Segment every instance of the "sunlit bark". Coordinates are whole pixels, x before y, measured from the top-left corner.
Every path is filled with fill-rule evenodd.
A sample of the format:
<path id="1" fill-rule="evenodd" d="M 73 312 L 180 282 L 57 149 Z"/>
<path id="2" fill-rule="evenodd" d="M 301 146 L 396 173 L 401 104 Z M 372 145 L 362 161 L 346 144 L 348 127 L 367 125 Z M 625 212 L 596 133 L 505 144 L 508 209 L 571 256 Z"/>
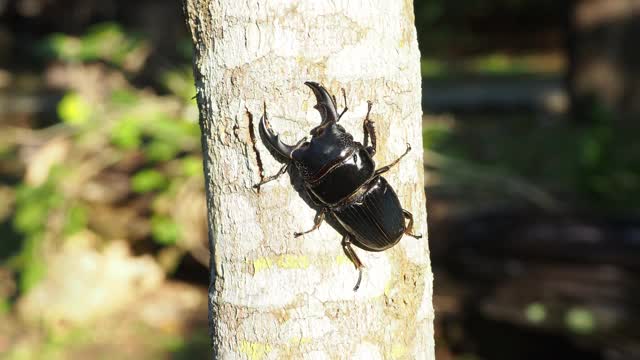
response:
<path id="1" fill-rule="evenodd" d="M 185 0 L 185 13 L 195 46 L 194 65 L 202 132 L 212 259 L 210 295 L 210 321 L 215 359 L 343 359 L 433 359 L 432 277 L 429 263 L 422 159 L 420 67 L 412 4 L 410 0 L 334 1 L 287 1 Z M 397 192 L 404 207 L 415 215 L 414 231 L 426 236 L 419 240 L 405 236 L 397 246 L 379 254 L 355 249 L 366 266 L 360 290 L 352 291 L 358 274 L 341 249 L 341 237 L 327 222 L 317 231 L 296 239 L 292 233 L 311 228 L 315 213 L 290 183 L 296 172 L 289 172 L 257 192 L 251 187 L 269 175 L 275 174 L 281 166 L 259 138 L 257 126 L 266 102 L 271 124 L 290 144 L 303 137 L 319 120 L 313 95 L 302 83 L 307 80 L 319 81 L 337 95 L 341 87 L 346 90 L 349 109 L 340 123 L 359 140 L 368 99 L 374 103 L 372 114 L 378 133 L 378 151 L 375 157 L 378 167 L 387 164 L 403 153 L 407 142 L 415 149 L 385 176 Z"/>

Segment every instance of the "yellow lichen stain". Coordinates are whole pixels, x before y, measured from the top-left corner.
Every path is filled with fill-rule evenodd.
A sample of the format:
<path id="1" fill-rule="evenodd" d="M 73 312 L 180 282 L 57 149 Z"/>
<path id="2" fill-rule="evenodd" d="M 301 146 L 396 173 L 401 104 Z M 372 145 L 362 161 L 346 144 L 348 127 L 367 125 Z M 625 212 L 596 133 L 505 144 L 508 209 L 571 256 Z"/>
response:
<path id="1" fill-rule="evenodd" d="M 352 262 L 345 256 L 347 255 L 338 255 L 336 258 L 336 262 L 338 265 L 349 264 Z"/>
<path id="2" fill-rule="evenodd" d="M 248 356 L 249 359 L 254 360 L 260 360 L 271 351 L 272 348 L 270 344 L 254 342 L 251 342 L 243 340 L 240 344 L 240 351 Z"/>
<path id="3" fill-rule="evenodd" d="M 274 266 L 284 269 L 304 269 L 308 268 L 310 264 L 310 259 L 306 256 L 286 254 L 284 255 L 276 256 L 267 258 L 267 257 L 260 258 L 253 260 L 254 275 L 261 271 L 268 269 Z"/>
<path id="4" fill-rule="evenodd" d="M 286 255 L 278 256 L 276 262 L 280 268 L 289 269 L 305 269 L 309 267 L 310 262 L 307 256 L 284 254 Z"/>
<path id="5" fill-rule="evenodd" d="M 384 290 L 384 292 L 385 296 L 389 297 L 392 287 L 392 283 L 391 278 L 386 284 Z"/>
<path id="6" fill-rule="evenodd" d="M 290 342 L 290 344 L 295 345 L 293 344 L 302 345 L 307 344 L 312 342 L 312 340 L 311 338 L 303 337 L 294 337 L 289 340 Z"/>
<path id="7" fill-rule="evenodd" d="M 272 261 L 268 258 L 260 258 L 253 261 L 254 273 L 255 274 L 263 270 L 270 269 L 273 265 Z"/>
<path id="8" fill-rule="evenodd" d="M 390 354 L 392 359 L 399 359 L 403 357 L 406 353 L 406 348 L 401 344 L 394 344 L 391 349 L 391 353 Z"/>

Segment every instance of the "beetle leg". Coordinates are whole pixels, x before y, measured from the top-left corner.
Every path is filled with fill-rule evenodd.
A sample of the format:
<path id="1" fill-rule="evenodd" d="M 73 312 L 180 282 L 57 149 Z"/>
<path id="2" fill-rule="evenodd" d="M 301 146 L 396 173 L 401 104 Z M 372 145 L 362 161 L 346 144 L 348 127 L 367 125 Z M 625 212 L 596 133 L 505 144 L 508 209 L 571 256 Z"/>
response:
<path id="1" fill-rule="evenodd" d="M 316 216 L 314 223 L 314 226 L 309 230 L 302 232 L 296 232 L 294 233 L 294 237 L 298 237 L 316 230 L 318 229 L 324 220 L 325 217 L 326 209 L 322 209 Z"/>
<path id="2" fill-rule="evenodd" d="M 339 115 L 336 121 L 337 122 L 339 121 L 344 114 L 348 109 L 347 101 L 346 97 L 346 93 L 344 88 L 341 88 L 342 94 L 343 94 L 344 102 L 344 106 L 345 106 L 343 110 Z M 334 100 L 335 102 L 335 98 L 334 96 Z"/>
<path id="3" fill-rule="evenodd" d="M 408 211 L 403 209 L 403 216 L 409 220 L 409 222 L 407 225 L 404 233 L 408 235 L 417 239 L 423 238 L 422 237 L 421 233 L 417 235 L 412 233 L 413 227 L 413 215 Z"/>
<path id="4" fill-rule="evenodd" d="M 292 162 L 288 162 L 274 175 L 268 177 L 259 183 L 254 185 L 253 187 L 257 189 L 259 193 L 259 191 L 261 186 L 267 183 L 276 179 L 286 172 L 291 163 Z M 291 153 L 299 148 L 307 141 L 307 137 L 305 137 L 299 141 L 292 147 L 291 148 Z"/>
<path id="5" fill-rule="evenodd" d="M 397 159 L 390 164 L 383 167 L 375 171 L 374 176 L 376 176 L 388 171 L 399 162 L 402 158 L 408 154 L 411 149 L 411 147 L 409 143 L 407 143 L 407 148 L 405 152 Z"/>
<path id="6" fill-rule="evenodd" d="M 342 243 L 343 249 L 346 255 L 349 259 L 354 265 L 359 272 L 358 279 L 354 287 L 353 291 L 357 291 L 360 285 L 362 277 L 362 269 L 364 266 L 351 246 L 350 240 L 352 235 L 347 234 L 342 238 Z"/>
<path id="7" fill-rule="evenodd" d="M 377 140 L 375 131 L 374 122 L 369 118 L 372 107 L 372 102 L 367 100 L 368 107 L 367 114 L 363 122 L 363 128 L 365 137 L 364 142 L 366 145 L 368 137 L 371 141 L 371 145 L 366 148 L 367 152 L 372 156 L 376 153 L 376 140 Z"/>
<path id="8" fill-rule="evenodd" d="M 254 185 L 253 187 L 259 190 L 261 186 L 267 183 L 276 179 L 286 172 L 288 168 L 290 165 L 290 163 L 286 163 L 276 174 L 268 177 L 259 183 Z"/>

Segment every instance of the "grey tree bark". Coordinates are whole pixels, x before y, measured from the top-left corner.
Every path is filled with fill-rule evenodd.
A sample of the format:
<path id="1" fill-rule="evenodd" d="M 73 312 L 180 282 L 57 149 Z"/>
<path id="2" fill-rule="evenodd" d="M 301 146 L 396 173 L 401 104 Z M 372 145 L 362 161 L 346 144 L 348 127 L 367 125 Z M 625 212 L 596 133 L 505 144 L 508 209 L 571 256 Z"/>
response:
<path id="1" fill-rule="evenodd" d="M 210 321 L 214 359 L 434 359 L 432 292 L 432 278 L 428 250 L 422 152 L 420 66 L 411 0 L 328 1 L 184 0 L 184 7 L 195 50 L 194 70 L 202 134 L 211 252 Z M 385 176 L 398 194 L 404 208 L 415 214 L 414 232 L 426 235 L 420 240 L 405 236 L 396 247 L 378 254 L 355 249 L 366 266 L 359 291 L 352 291 L 358 274 L 341 249 L 341 236 L 327 222 L 314 232 L 296 239 L 292 233 L 312 228 L 315 212 L 291 185 L 295 170 L 264 186 L 259 194 L 252 186 L 281 168 L 258 136 L 258 123 L 266 103 L 271 125 L 282 134 L 286 143 L 294 143 L 320 122 L 313 95 L 302 83 L 307 80 L 320 82 L 336 95 L 344 87 L 349 108 L 340 123 L 358 139 L 362 137 L 362 123 L 369 99 L 374 103 L 372 114 L 378 134 L 378 151 L 374 159 L 380 168 L 400 156 L 409 142 L 414 150 Z"/>

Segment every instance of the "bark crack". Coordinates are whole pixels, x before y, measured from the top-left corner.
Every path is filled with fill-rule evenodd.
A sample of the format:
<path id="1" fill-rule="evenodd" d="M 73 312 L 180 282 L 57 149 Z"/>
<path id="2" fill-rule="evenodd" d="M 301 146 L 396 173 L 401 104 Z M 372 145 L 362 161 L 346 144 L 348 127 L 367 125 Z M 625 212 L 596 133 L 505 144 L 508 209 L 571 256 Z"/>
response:
<path id="1" fill-rule="evenodd" d="M 253 114 L 246 108 L 246 113 L 248 118 L 248 122 L 249 134 L 252 145 L 253 152 L 254 151 L 260 179 L 260 182 L 264 181 L 264 171 L 261 156 L 258 150 L 256 140 L 256 136 L 254 128 L 253 119 Z M 260 189 L 258 186 L 257 192 L 260 193 Z"/>

